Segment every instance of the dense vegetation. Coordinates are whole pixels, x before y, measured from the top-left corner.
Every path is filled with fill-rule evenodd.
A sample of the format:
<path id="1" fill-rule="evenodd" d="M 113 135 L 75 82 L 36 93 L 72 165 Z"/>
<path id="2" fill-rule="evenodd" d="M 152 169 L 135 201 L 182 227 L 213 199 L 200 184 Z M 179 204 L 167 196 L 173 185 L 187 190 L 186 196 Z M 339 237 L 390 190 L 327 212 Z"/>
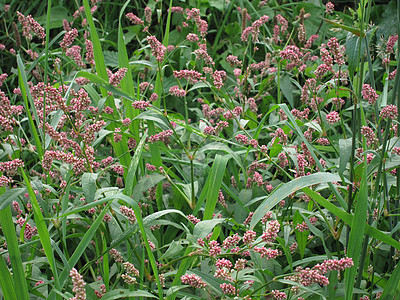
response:
<path id="1" fill-rule="evenodd" d="M 33 1 L 0 2 L 2 21 L 0 43 L 1 70 L 0 79 L 0 298 L 9 299 L 322 299 L 396 299 L 400 298 L 399 231 L 400 166 L 399 115 L 400 92 L 398 35 L 400 31 L 400 3 L 393 1 L 383 5 L 366 0 L 336 6 L 330 2 L 281 0 L 125 1 Z"/>

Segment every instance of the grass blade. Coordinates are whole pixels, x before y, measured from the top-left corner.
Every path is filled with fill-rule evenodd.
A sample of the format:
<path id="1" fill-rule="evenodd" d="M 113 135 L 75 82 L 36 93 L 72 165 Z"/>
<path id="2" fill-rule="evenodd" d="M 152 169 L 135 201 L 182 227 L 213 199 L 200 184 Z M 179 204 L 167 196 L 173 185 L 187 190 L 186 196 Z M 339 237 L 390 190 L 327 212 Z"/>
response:
<path id="1" fill-rule="evenodd" d="M 6 240 L 12 268 L 14 281 L 14 285 L 18 288 L 14 291 L 18 299 L 29 299 L 28 292 L 27 282 L 26 282 L 24 269 L 22 263 L 21 254 L 19 250 L 14 224 L 12 218 L 11 209 L 9 206 L 4 209 L 0 211 L 0 222 L 3 233 Z M 5 191 L 5 187 L 1 187 L 1 192 Z M 3 260 L 3 258 L 0 259 Z"/>
<path id="2" fill-rule="evenodd" d="M 127 6 L 130 2 L 130 0 L 127 0 L 122 8 L 120 12 L 119 18 L 118 35 L 118 59 L 120 68 L 127 68 L 128 70 L 125 76 L 121 82 L 121 89 L 135 99 L 134 81 L 133 80 L 132 73 L 130 68 L 128 55 L 123 34 L 122 25 L 122 17 Z M 139 114 L 139 110 L 133 108 L 128 101 L 124 101 L 124 105 L 126 109 L 126 117 L 133 119 Z M 135 119 L 130 126 L 131 133 L 137 138 L 139 138 L 139 122 Z"/>
<path id="3" fill-rule="evenodd" d="M 226 156 L 216 155 L 215 159 L 213 163 L 209 177 L 206 184 L 203 188 L 207 191 L 205 211 L 204 213 L 203 220 L 208 220 L 212 218 L 217 201 L 222 180 L 226 169 L 226 165 L 230 157 Z"/>
<path id="4" fill-rule="evenodd" d="M 34 218 L 37 228 L 41 243 L 43 247 L 44 251 L 49 263 L 51 269 L 52 269 L 56 289 L 60 288 L 57 270 L 55 262 L 54 254 L 52 248 L 50 239 L 50 235 L 45 221 L 42 214 L 41 209 L 38 202 L 30 181 L 24 170 L 20 168 L 25 184 L 27 188 L 29 197 L 32 204 L 34 214 Z"/>
<path id="5" fill-rule="evenodd" d="M 24 103 L 26 112 L 28 117 L 30 130 L 33 136 L 35 145 L 39 155 L 40 161 L 43 157 L 43 151 L 41 139 L 39 137 L 37 130 L 39 127 L 39 119 L 30 91 L 27 81 L 24 65 L 19 55 L 17 55 L 19 85 Z M 32 108 L 36 123 L 37 123 L 37 128 L 36 128 L 31 114 L 29 108 Z"/>
<path id="6" fill-rule="evenodd" d="M 3 257 L 1 255 L 0 257 L 0 271 L 2 275 L 0 277 L 0 287 L 5 299 L 17 300 L 17 297 L 14 288 L 15 285 L 10 273 L 5 262 Z"/>
<path id="7" fill-rule="evenodd" d="M 398 299 L 398 298 L 400 294 L 400 265 L 399 262 L 390 277 L 384 288 L 380 298 L 383 299 Z M 397 298 L 395 298 L 395 295 L 397 295 Z"/>
<path id="8" fill-rule="evenodd" d="M 305 188 L 302 190 L 316 202 L 327 209 L 333 214 L 345 222 L 346 224 L 351 225 L 353 222 L 353 216 L 328 201 L 317 193 L 308 188 Z M 399 242 L 383 232 L 375 228 L 368 224 L 365 224 L 365 234 L 366 234 L 399 250 L 400 250 L 400 242 Z"/>
<path id="9" fill-rule="evenodd" d="M 63 287 L 67 278 L 68 278 L 71 267 L 75 266 L 92 239 L 93 236 L 96 232 L 104 217 L 112 203 L 110 200 L 109 202 L 104 208 L 85 234 L 82 238 L 79 244 L 73 254 L 68 261 L 68 266 L 66 266 L 60 275 L 59 280 L 61 288 L 57 289 L 59 290 Z M 49 295 L 49 299 L 54 299 L 54 291 Z"/>
<path id="10" fill-rule="evenodd" d="M 341 181 L 340 177 L 337 175 L 329 173 L 315 173 L 310 175 L 300 177 L 282 185 L 276 189 L 269 195 L 265 199 L 258 207 L 255 211 L 250 224 L 250 228 L 253 229 L 255 226 L 268 211 L 270 210 L 283 199 L 296 191 L 312 185 L 324 183 L 337 181 Z"/>
<path id="11" fill-rule="evenodd" d="M 132 159 L 127 173 L 126 182 L 124 193 L 126 195 L 131 196 L 133 191 L 134 185 L 135 176 L 143 148 L 144 145 L 147 138 L 147 132 L 145 132 L 139 143 L 139 144 L 136 149 L 135 153 Z"/>
<path id="12" fill-rule="evenodd" d="M 83 4 L 85 11 L 87 21 L 89 26 L 90 32 L 90 38 L 92 42 L 93 46 L 94 57 L 97 74 L 103 79 L 108 81 L 108 76 L 104 60 L 104 56 L 102 50 L 100 42 L 95 25 L 93 19 L 88 0 L 83 0 Z M 103 89 L 101 90 L 103 97 L 107 97 L 107 92 Z"/>
<path id="13" fill-rule="evenodd" d="M 362 246 L 362 242 L 364 237 L 364 229 L 367 219 L 368 192 L 367 177 L 367 170 L 365 162 L 364 167 L 363 175 L 361 180 L 361 184 L 352 224 L 351 223 L 351 228 L 348 247 L 347 250 L 347 256 L 352 258 L 354 264 L 351 268 L 346 270 L 345 275 L 345 280 L 346 284 L 345 289 L 345 299 L 352 299 L 353 295 L 354 283 L 357 270 L 359 263 Z M 360 266 L 361 269 L 365 266 Z"/>

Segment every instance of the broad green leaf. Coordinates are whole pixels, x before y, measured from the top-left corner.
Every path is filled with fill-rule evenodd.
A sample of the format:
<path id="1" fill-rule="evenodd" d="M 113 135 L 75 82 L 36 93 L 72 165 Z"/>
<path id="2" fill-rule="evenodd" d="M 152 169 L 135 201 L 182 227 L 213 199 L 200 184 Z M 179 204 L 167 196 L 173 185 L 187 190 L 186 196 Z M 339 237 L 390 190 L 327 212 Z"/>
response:
<path id="1" fill-rule="evenodd" d="M 367 169 L 367 165 L 365 161 L 364 166 L 363 175 L 361 180 L 361 184 L 356 203 L 354 216 L 352 221 L 348 245 L 347 250 L 347 256 L 353 259 L 354 265 L 350 268 L 346 270 L 345 274 L 346 290 L 345 295 L 345 299 L 351 300 L 353 296 L 354 283 L 361 254 L 362 246 L 364 237 L 365 225 L 367 222 L 368 198 L 368 190 Z M 362 268 L 365 266 L 359 266 Z"/>
<path id="2" fill-rule="evenodd" d="M 136 297 L 140 297 L 153 298 L 157 299 L 158 297 L 157 296 L 146 291 L 132 291 L 125 289 L 116 289 L 109 292 L 108 292 L 101 297 L 101 299 L 108 300 L 120 299 L 122 298 L 126 299 L 129 297 L 135 297 L 135 299 L 137 299 Z"/>
<path id="3" fill-rule="evenodd" d="M 337 181 L 341 181 L 340 177 L 337 175 L 329 173 L 324 173 L 320 172 L 305 176 L 300 177 L 286 183 L 280 186 L 276 189 L 269 195 L 261 199 L 265 199 L 258 207 L 255 211 L 252 220 L 250 224 L 250 228 L 253 229 L 257 223 L 261 220 L 261 218 L 277 204 L 291 194 L 306 187 L 318 184 Z"/>
<path id="4" fill-rule="evenodd" d="M 82 187 L 85 197 L 86 202 L 90 203 L 90 202 L 94 201 L 95 197 L 96 189 L 96 182 L 98 175 L 99 174 L 93 173 L 84 173 L 82 176 Z"/>
<path id="5" fill-rule="evenodd" d="M 383 299 L 398 299 L 400 295 L 400 263 L 398 263 L 391 275 L 384 288 L 382 294 L 380 298 Z"/>
<path id="6" fill-rule="evenodd" d="M 12 219 L 11 209 L 9 206 L 0 211 L 0 225 L 7 244 L 8 252 L 10 259 L 13 275 L 13 286 L 18 287 L 15 291 L 16 299 L 29 299 L 27 282 L 25 276 L 24 268 L 22 264 L 22 259 L 17 240 L 14 223 Z M 10 280 L 9 279 L 6 273 L 2 273 L 1 278 L 4 274 L 5 277 L 2 281 L 2 283 Z M 12 296 L 13 295 L 12 291 L 7 289 L 6 293 Z M 4 192 L 6 188 L 2 187 L 0 189 L 0 193 Z M 4 263 L 3 257 L 0 257 L 0 258 Z M 9 273 L 7 269 L 8 275 Z"/>
<path id="7" fill-rule="evenodd" d="M 131 196 L 133 192 L 134 185 L 137 169 L 144 145 L 147 138 L 147 130 L 143 135 L 137 147 L 134 155 L 131 161 L 127 174 L 125 187 L 124 194 Z"/>
<path id="8" fill-rule="evenodd" d="M 298 244 L 298 248 L 300 252 L 300 257 L 303 258 L 305 253 L 306 243 L 307 245 L 307 239 L 309 234 L 309 230 L 304 231 L 302 232 L 297 229 L 295 229 L 296 240 Z M 304 222 L 303 218 L 300 214 L 298 210 L 296 210 L 296 211 L 293 218 L 293 227 L 296 227 L 297 224 L 300 224 Z"/>
<path id="9" fill-rule="evenodd" d="M 228 156 L 222 156 L 217 154 L 213 163 L 210 174 L 205 185 L 201 194 L 205 191 L 206 199 L 205 209 L 204 213 L 203 220 L 211 219 L 214 212 L 219 194 L 219 192 L 224 174 L 226 170 L 227 161 L 231 158 Z M 200 206 L 196 205 L 196 209 Z M 201 202 L 199 199 L 199 203 Z"/>
<path id="10" fill-rule="evenodd" d="M 348 138 L 350 139 L 339 139 L 339 149 L 340 153 L 339 162 L 339 168 L 338 170 L 339 174 L 343 176 L 343 172 L 345 171 L 346 167 L 347 164 L 350 158 L 351 154 L 352 143 L 352 139 Z"/>
<path id="11" fill-rule="evenodd" d="M 290 78 L 287 74 L 284 74 L 280 79 L 280 87 L 286 99 L 292 108 L 293 106 L 294 108 L 293 91 L 293 87 L 291 83 Z"/>
<path id="12" fill-rule="evenodd" d="M 336 27 L 346 30 L 350 33 L 351 33 L 357 36 L 358 37 L 364 38 L 365 37 L 365 33 L 363 32 L 358 28 L 347 26 L 336 22 L 328 19 L 322 18 L 324 21 L 329 23 L 335 26 Z"/>
<path id="13" fill-rule="evenodd" d="M 154 173 L 150 175 L 145 177 L 144 177 L 140 180 L 138 182 L 134 188 L 132 193 L 136 198 L 140 199 L 142 193 L 158 184 L 161 181 L 166 177 L 162 175 L 157 173 Z"/>
<path id="14" fill-rule="evenodd" d="M 27 190 L 24 188 L 14 188 L 6 191 L 0 196 L 0 210 L 1 210 L 7 207 L 12 201 L 16 201 L 21 194 Z"/>
<path id="15" fill-rule="evenodd" d="M 225 219 L 219 218 L 218 219 L 214 219 L 201 221 L 195 225 L 193 232 L 193 234 L 196 239 L 196 240 L 200 238 L 200 239 L 204 238 L 213 230 L 216 225 L 220 224 L 225 221 Z"/>
<path id="16" fill-rule="evenodd" d="M 17 300 L 17 297 L 14 289 L 15 285 L 12 277 L 5 261 L 4 260 L 3 256 L 0 255 L 0 270 L 1 274 L 0 279 L 0 288 L 2 292 L 5 299 L 16 300 Z"/>

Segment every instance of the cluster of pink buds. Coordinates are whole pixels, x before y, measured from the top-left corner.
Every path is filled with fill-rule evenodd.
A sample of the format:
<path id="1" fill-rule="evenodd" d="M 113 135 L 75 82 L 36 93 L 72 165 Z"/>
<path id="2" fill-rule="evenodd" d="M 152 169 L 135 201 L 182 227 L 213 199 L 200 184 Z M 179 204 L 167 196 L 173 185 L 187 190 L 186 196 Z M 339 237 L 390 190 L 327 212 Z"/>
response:
<path id="1" fill-rule="evenodd" d="M 193 287 L 198 288 L 203 288 L 207 286 L 207 284 L 203 281 L 201 277 L 194 274 L 186 274 L 180 277 L 183 284 L 187 284 Z"/>

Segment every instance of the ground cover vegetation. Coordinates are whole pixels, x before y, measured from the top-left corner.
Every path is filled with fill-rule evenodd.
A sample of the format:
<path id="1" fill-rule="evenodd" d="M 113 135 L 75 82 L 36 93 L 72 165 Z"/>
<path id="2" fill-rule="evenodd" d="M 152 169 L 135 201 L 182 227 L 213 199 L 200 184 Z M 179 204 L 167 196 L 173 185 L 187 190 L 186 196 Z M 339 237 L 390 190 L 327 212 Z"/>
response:
<path id="1" fill-rule="evenodd" d="M 381 4 L 365 0 L 355 3 L 279 0 L 129 1 L 33 1 L 0 2 L 1 27 L 0 48 L 1 65 L 0 84 L 0 297 L 10 299 L 398 299 L 400 292 L 399 238 L 400 152 L 398 107 L 400 95 L 398 35 L 400 31 L 399 0 Z"/>

